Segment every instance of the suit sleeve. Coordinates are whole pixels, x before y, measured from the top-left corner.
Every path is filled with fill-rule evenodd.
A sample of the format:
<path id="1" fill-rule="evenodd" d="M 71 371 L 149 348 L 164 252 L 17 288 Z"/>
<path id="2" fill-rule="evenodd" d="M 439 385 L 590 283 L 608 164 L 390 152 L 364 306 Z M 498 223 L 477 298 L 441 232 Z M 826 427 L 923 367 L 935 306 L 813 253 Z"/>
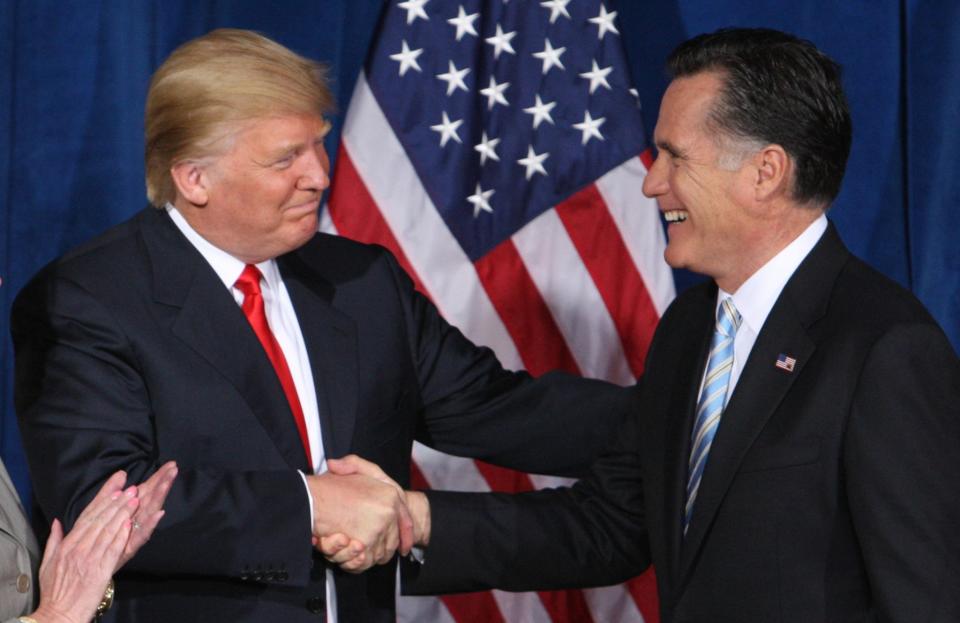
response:
<path id="1" fill-rule="evenodd" d="M 405 565 L 404 593 L 429 594 L 497 588 L 516 591 L 611 585 L 641 573 L 651 563 L 645 527 L 643 493 L 638 436 L 638 416 L 630 416 L 618 434 L 616 443 L 599 458 L 587 477 L 568 489 L 545 490 L 519 494 L 429 492 L 433 530 L 423 565 Z"/>
<path id="2" fill-rule="evenodd" d="M 957 476 L 960 472 L 960 363 L 942 332 L 934 325 L 899 325 L 882 337 L 872 348 L 858 382 L 855 401 L 846 432 L 844 465 L 849 502 L 879 620 L 894 622 L 922 621 L 941 622 L 960 621 L 960 542 L 957 531 L 960 526 L 960 497 L 957 490 Z"/>
<path id="3" fill-rule="evenodd" d="M 526 373 L 505 371 L 489 348 L 476 346 L 441 317 L 431 302 L 414 290 L 411 281 L 388 253 L 388 259 L 403 305 L 412 354 L 417 372 L 423 406 L 417 432 L 417 441 L 452 455 L 474 458 L 521 471 L 566 476 L 582 476 L 612 437 L 633 404 L 634 390 L 561 372 L 551 372 L 535 379 Z"/>
<path id="4" fill-rule="evenodd" d="M 75 282 L 54 276 L 36 281 L 18 297 L 14 307 L 12 327 L 16 352 L 15 400 L 37 501 L 47 521 L 58 516 L 70 526 L 104 481 L 117 469 L 127 470 L 129 483 L 141 482 L 157 469 L 164 457 L 157 456 L 151 400 L 144 378 L 139 356 L 106 307 Z M 225 471 L 219 467 L 181 469 L 165 505 L 166 515 L 150 541 L 127 566 L 131 569 L 153 573 L 177 573 L 287 581 L 299 585 L 307 584 L 311 562 L 309 509 L 302 481 L 296 471 Z"/>

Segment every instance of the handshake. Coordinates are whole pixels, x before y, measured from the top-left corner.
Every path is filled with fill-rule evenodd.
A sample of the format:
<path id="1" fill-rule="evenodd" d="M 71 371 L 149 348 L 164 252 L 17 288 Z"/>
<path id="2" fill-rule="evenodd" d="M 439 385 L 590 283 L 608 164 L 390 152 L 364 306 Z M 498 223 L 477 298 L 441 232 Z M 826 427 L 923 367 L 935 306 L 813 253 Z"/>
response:
<path id="1" fill-rule="evenodd" d="M 313 502 L 313 544 L 331 563 L 338 564 L 345 571 L 359 573 L 376 564 L 384 564 L 390 561 L 397 552 L 405 556 L 413 546 L 424 546 L 429 542 L 430 524 L 429 502 L 423 493 L 404 490 L 376 465 L 355 455 L 349 455 L 341 459 L 329 459 L 327 473 L 306 476 Z"/>

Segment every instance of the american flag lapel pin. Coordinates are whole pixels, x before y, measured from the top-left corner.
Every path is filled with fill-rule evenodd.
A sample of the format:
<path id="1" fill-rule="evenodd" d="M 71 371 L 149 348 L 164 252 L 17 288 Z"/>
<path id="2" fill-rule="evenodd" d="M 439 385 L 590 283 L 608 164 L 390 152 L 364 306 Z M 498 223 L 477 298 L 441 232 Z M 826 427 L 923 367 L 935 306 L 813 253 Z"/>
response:
<path id="1" fill-rule="evenodd" d="M 793 371 L 796 364 L 796 359 L 785 354 L 779 354 L 775 363 L 775 366 L 789 373 Z"/>

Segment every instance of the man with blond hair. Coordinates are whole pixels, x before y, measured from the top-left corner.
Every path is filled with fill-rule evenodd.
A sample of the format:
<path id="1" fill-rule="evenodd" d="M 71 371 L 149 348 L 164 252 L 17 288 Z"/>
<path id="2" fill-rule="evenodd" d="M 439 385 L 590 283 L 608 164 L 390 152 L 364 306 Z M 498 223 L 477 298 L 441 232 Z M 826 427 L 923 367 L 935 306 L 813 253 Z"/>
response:
<path id="1" fill-rule="evenodd" d="M 411 444 L 416 438 L 438 449 L 529 471 L 572 474 L 582 471 L 631 405 L 631 391 L 555 373 L 536 379 L 503 370 L 489 350 L 475 346 L 445 322 L 384 249 L 317 233 L 319 201 L 330 180 L 324 143 L 332 101 L 320 66 L 248 30 L 217 30 L 179 47 L 157 71 L 150 85 L 145 118 L 148 209 L 48 266 L 24 289 L 15 304 L 13 322 L 17 370 L 16 405 L 40 507 L 45 515 L 75 517 L 98 483 L 119 467 L 140 481 L 165 459 L 175 459 L 181 471 L 167 502 L 167 514 L 151 541 L 117 578 L 116 604 L 108 617 L 127 622 L 250 621 L 393 621 L 396 568 L 384 565 L 359 576 L 331 569 L 313 546 L 316 538 L 336 533 L 350 534 L 365 566 L 390 561 L 396 548 L 406 552 L 412 539 L 402 486 L 408 484 Z M 334 475 L 325 468 L 352 452 L 383 467 L 372 475 Z"/>

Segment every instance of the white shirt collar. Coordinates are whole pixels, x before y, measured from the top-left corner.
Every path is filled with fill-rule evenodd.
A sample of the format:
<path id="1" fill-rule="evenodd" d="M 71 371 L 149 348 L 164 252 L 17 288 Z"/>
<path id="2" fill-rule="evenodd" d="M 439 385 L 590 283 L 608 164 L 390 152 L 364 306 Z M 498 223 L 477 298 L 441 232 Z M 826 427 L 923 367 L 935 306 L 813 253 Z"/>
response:
<path id="1" fill-rule="evenodd" d="M 816 244 L 826 230 L 828 222 L 825 214 L 821 214 L 795 239 L 746 280 L 734 294 L 719 290 L 717 305 L 726 297 L 732 297 L 734 305 L 741 315 L 743 323 L 749 327 L 754 334 L 758 334 L 771 310 L 789 279 Z"/>
<path id="2" fill-rule="evenodd" d="M 165 207 L 171 218 L 175 224 L 188 240 L 201 254 L 228 288 L 232 288 L 247 264 L 215 246 L 199 234 L 186 220 L 173 204 L 168 202 Z M 275 259 L 271 259 L 255 264 L 262 274 L 268 288 L 276 289 L 276 284 L 280 283 L 279 271 Z"/>

